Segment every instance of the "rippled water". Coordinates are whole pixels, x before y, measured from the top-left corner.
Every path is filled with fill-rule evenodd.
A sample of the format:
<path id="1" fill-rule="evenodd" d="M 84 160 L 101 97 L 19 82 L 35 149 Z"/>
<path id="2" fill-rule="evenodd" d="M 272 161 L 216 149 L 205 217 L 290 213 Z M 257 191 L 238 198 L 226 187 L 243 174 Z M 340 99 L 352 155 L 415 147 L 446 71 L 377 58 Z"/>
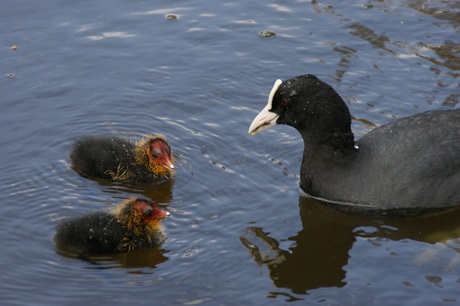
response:
<path id="1" fill-rule="evenodd" d="M 459 45 L 460 7 L 457 1 L 306 1 L 284 2 L 228 1 L 217 3 L 210 1 L 32 1 L 6 0 L 1 3 L 0 71 L 1 109 L 0 188 L 3 199 L 0 209 L 1 250 L 0 255 L 2 303 L 10 305 L 43 304 L 80 305 L 84 303 L 98 304 L 213 305 L 247 305 L 280 304 L 288 301 L 323 305 L 458 304 L 460 285 L 460 211 L 425 218 L 366 218 L 335 212 L 313 201 L 299 198 L 298 177 L 303 144 L 295 129 L 279 126 L 256 137 L 246 135 L 249 124 L 265 102 L 274 80 L 311 72 L 331 84 L 346 100 L 355 119 L 353 127 L 357 137 L 390 120 L 425 110 L 459 108 L 460 49 Z M 132 195 L 152 198 L 172 213 L 164 222 L 169 238 L 160 250 L 143 250 L 85 262 L 56 253 L 53 237 L 57 223 L 64 218 L 105 209 Z M 75 136 L 88 134 L 119 135 L 137 139 L 150 132 L 162 132 L 169 138 L 179 163 L 176 183 L 159 187 L 130 186 L 87 180 L 70 169 L 68 154 Z"/>

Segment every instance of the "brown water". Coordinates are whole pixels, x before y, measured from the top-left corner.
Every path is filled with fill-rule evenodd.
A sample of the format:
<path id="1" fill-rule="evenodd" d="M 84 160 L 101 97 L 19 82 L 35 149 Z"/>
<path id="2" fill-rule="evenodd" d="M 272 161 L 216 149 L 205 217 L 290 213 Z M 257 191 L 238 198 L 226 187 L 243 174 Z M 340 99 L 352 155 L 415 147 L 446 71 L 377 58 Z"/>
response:
<path id="1" fill-rule="evenodd" d="M 3 0 L 0 11 L 0 78 L 1 106 L 0 188 L 3 199 L 0 209 L 1 269 L 0 301 L 6 305 L 55 304 L 66 305 L 99 304 L 212 305 L 257 305 L 297 303 L 328 305 L 452 305 L 460 303 L 460 211 L 423 218 L 358 217 L 336 212 L 313 201 L 299 198 L 298 177 L 303 145 L 298 133 L 290 127 L 276 127 L 256 137 L 247 136 L 248 125 L 264 105 L 274 80 L 312 72 L 332 85 L 346 100 L 355 119 L 353 127 L 357 137 L 390 120 L 424 110 L 459 108 L 460 49 L 459 45 L 460 7 L 457 1 L 300 1 L 290 2 L 222 1 L 37 1 Z M 56 252 L 53 238 L 56 226 L 63 218 L 109 208 L 133 194 L 159 201 L 172 215 L 164 223 L 169 238 L 160 250 L 145 250 L 86 261 L 62 256 Z M 137 139 L 150 132 L 162 132 L 169 138 L 178 160 L 177 180 L 172 185 L 148 188 L 85 180 L 69 168 L 69 151 L 76 136 L 90 134 L 120 135 Z M 274 31 L 275 36 L 259 34 L 263 31 Z"/>

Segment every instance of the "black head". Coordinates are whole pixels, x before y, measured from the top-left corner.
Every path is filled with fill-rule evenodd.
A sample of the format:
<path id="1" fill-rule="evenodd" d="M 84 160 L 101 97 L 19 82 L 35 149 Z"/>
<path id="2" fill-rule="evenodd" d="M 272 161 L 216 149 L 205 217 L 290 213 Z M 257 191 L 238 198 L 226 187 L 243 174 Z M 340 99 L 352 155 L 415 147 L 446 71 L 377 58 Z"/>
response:
<path id="1" fill-rule="evenodd" d="M 249 134 L 254 135 L 277 124 L 284 124 L 289 125 L 297 129 L 302 134 L 309 133 L 319 134 L 330 133 L 350 133 L 351 118 L 349 111 L 345 103 L 332 87 L 320 80 L 315 75 L 303 75 L 289 79 L 285 81 L 277 80 L 274 85 L 270 94 L 267 105 L 254 120 L 249 129 Z"/>

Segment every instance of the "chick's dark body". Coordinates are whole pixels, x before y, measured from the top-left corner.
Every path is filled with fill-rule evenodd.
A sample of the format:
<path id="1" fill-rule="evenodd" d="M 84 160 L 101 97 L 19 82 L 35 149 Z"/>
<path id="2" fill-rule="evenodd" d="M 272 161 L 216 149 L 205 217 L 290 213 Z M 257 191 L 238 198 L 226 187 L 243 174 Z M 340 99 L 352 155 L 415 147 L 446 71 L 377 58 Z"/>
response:
<path id="1" fill-rule="evenodd" d="M 160 209 L 153 203 L 145 200 L 133 198 L 128 198 L 110 211 L 101 211 L 68 219 L 58 225 L 55 240 L 58 249 L 71 254 L 82 256 L 119 253 L 141 248 L 154 247 L 161 245 L 166 239 L 161 222 L 161 220 L 169 215 L 169 213 Z"/>
<path id="2" fill-rule="evenodd" d="M 148 170 L 145 166 L 137 163 L 135 153 L 136 143 L 128 139 L 114 137 L 92 136 L 84 136 L 78 138 L 75 143 L 70 155 L 73 168 L 84 176 L 113 180 L 125 181 L 134 183 L 157 184 L 163 183 L 172 178 L 172 175 L 168 175 L 156 174 Z"/>

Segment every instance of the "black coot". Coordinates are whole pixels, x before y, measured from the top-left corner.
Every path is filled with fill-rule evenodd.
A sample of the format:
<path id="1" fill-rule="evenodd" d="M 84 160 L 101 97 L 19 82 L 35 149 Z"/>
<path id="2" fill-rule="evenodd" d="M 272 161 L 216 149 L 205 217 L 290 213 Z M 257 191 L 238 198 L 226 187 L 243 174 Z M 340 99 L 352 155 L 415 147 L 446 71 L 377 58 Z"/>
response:
<path id="1" fill-rule="evenodd" d="M 448 110 L 430 111 L 399 119 L 375 129 L 355 142 L 351 129 L 351 115 L 345 103 L 332 87 L 312 75 L 302 75 L 285 81 L 277 80 L 271 92 L 266 106 L 253 121 L 249 129 L 249 134 L 254 135 L 277 124 L 286 124 L 298 129 L 304 141 L 304 150 L 300 176 L 300 188 L 308 195 L 324 202 L 341 206 L 345 205 L 361 208 L 388 210 L 397 209 L 430 209 L 450 207 L 460 205 L 460 109 Z"/>

